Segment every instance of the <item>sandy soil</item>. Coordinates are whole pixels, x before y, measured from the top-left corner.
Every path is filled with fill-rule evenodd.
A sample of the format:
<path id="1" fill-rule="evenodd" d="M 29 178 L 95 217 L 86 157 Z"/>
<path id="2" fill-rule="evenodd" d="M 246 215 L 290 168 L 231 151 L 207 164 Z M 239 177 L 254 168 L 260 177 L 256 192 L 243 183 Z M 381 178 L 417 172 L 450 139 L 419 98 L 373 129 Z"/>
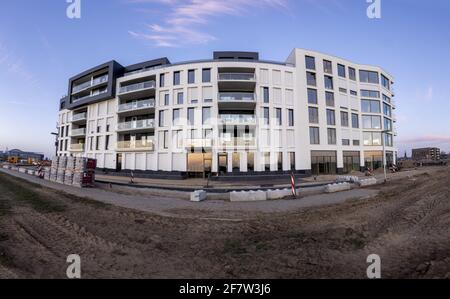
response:
<path id="1" fill-rule="evenodd" d="M 250 218 L 238 221 L 202 220 L 191 218 L 163 217 L 112 206 L 45 188 L 0 173 L 0 278 L 65 278 L 66 256 L 76 253 L 82 257 L 82 278 L 366 278 L 367 256 L 374 253 L 382 257 L 382 274 L 384 278 L 450 278 L 450 168 L 441 168 L 437 171 L 380 186 L 380 196 L 367 200 L 351 200 L 343 204 L 298 210 L 287 213 L 249 213 Z M 224 212 L 223 219 L 232 219 L 238 216 L 232 212 Z M 199 211 L 196 216 L 205 218 L 209 216 L 207 211 Z"/>

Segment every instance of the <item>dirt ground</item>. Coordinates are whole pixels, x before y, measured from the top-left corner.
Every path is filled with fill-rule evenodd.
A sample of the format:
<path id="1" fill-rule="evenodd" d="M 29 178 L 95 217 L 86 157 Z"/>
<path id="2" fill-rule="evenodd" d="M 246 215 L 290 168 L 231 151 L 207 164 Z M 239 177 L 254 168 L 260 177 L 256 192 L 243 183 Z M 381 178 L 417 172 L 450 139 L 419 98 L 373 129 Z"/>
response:
<path id="1" fill-rule="evenodd" d="M 450 278 L 450 168 L 438 168 L 423 175 L 389 183 L 380 187 L 380 196 L 366 200 L 350 200 L 343 204 L 298 210 L 287 213 L 249 213 L 251 217 L 237 221 L 201 220 L 190 217 L 164 217 L 103 204 L 90 199 L 80 198 L 23 181 L 0 173 L 0 278 L 65 278 L 67 264 L 66 259 L 69 254 L 80 254 L 82 261 L 82 278 L 366 278 L 366 259 L 369 254 L 378 254 L 382 258 L 382 278 Z M 185 211 L 199 217 L 208 217 L 208 211 L 195 212 Z M 233 219 L 233 212 L 224 212 L 223 218 Z"/>

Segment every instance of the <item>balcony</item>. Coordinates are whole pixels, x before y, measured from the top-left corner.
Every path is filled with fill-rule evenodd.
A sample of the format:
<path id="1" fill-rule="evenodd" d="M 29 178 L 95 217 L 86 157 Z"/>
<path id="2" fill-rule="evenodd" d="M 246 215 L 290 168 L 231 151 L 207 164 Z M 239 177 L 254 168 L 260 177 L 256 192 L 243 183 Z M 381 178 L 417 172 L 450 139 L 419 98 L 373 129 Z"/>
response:
<path id="1" fill-rule="evenodd" d="M 93 87 L 95 87 L 104 83 L 108 82 L 108 75 L 105 75 L 98 78 L 94 79 L 90 81 L 85 82 L 79 85 L 73 87 L 72 91 L 72 95 L 89 89 Z"/>
<path id="2" fill-rule="evenodd" d="M 154 141 L 150 139 L 151 140 L 147 139 L 148 140 L 141 140 L 125 141 L 121 141 L 117 142 L 117 151 L 153 151 L 154 149 Z"/>
<path id="3" fill-rule="evenodd" d="M 228 90 L 244 90 L 246 91 L 250 90 L 254 90 L 256 86 L 256 77 L 254 73 L 235 73 L 228 72 L 224 73 L 218 73 L 218 81 L 219 89 L 223 91 Z"/>
<path id="4" fill-rule="evenodd" d="M 244 92 L 239 93 L 233 92 L 222 92 L 224 93 L 219 93 L 219 105 L 223 108 L 241 108 L 254 109 L 256 105 L 256 98 L 254 93 Z"/>
<path id="5" fill-rule="evenodd" d="M 72 123 L 76 124 L 79 123 L 85 123 L 87 119 L 87 112 L 83 112 L 85 113 L 81 113 L 73 114 L 72 119 Z"/>
<path id="6" fill-rule="evenodd" d="M 245 115 L 235 114 L 237 115 L 231 114 L 221 114 L 219 120 L 219 124 L 224 125 L 256 125 L 256 117 L 253 115 Z"/>
<path id="7" fill-rule="evenodd" d="M 135 101 L 133 102 L 119 105 L 118 112 L 120 114 L 123 116 L 126 116 L 135 114 L 135 112 L 146 112 L 155 108 L 155 100 L 153 99 L 149 99 L 145 100 Z"/>
<path id="8" fill-rule="evenodd" d="M 154 90 L 156 86 L 156 85 L 155 81 L 146 81 L 148 82 L 143 82 L 120 87 L 119 92 L 118 94 L 121 99 L 125 99 L 142 98 L 154 96 Z"/>
<path id="9" fill-rule="evenodd" d="M 219 146 L 227 148 L 256 148 L 257 146 L 256 138 L 254 137 L 235 137 L 231 138 L 221 137 L 219 142 Z"/>
<path id="10" fill-rule="evenodd" d="M 78 102 L 91 97 L 103 94 L 108 92 L 106 88 L 105 90 L 92 92 L 89 94 L 82 97 L 76 98 L 73 99 L 73 103 Z"/>
<path id="11" fill-rule="evenodd" d="M 211 148 L 213 144 L 213 143 L 212 139 L 185 139 L 185 148 Z"/>
<path id="12" fill-rule="evenodd" d="M 79 129 L 73 129 L 71 132 L 71 137 L 84 136 L 86 135 L 86 128 L 81 128 Z"/>
<path id="13" fill-rule="evenodd" d="M 79 143 L 77 144 L 71 144 L 70 147 L 70 151 L 73 152 L 83 152 L 85 149 L 85 144 L 83 143 Z"/>
<path id="14" fill-rule="evenodd" d="M 154 129 L 155 127 L 155 120 L 153 119 L 143 119 L 145 120 L 141 120 L 126 122 L 118 123 L 118 127 L 116 131 L 121 132 L 144 131 Z"/>

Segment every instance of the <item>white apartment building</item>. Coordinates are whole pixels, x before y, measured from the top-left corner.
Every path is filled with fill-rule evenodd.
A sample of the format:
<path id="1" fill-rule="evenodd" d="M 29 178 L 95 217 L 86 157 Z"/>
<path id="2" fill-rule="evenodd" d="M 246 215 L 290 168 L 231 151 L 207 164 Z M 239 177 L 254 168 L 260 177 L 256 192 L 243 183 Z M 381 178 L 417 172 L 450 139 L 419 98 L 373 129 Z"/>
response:
<path id="1" fill-rule="evenodd" d="M 308 50 L 294 49 L 285 62 L 260 61 L 258 52 L 215 52 L 213 59 L 172 64 L 166 57 L 126 67 L 112 61 L 86 71 L 70 79 L 67 97 L 60 101 L 58 155 L 83 156 L 98 159 L 98 168 L 120 172 L 135 171 L 150 175 L 177 174 L 183 177 L 210 174 L 217 176 L 295 173 L 304 175 L 346 173 L 367 167 L 374 168 L 382 167 L 384 155 L 388 163 L 395 163 L 396 151 L 394 143 L 395 127 L 393 78 L 380 67 L 358 64 L 336 57 Z"/>

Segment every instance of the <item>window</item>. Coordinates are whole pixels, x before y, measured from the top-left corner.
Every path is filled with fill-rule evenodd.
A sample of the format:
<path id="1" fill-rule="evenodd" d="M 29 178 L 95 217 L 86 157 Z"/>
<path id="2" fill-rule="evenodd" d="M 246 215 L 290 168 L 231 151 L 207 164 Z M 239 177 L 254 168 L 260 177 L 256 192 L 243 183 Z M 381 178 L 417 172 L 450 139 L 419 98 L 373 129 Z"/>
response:
<path id="1" fill-rule="evenodd" d="M 341 126 L 348 127 L 349 125 L 349 117 L 348 112 L 345 112 L 341 111 Z"/>
<path id="2" fill-rule="evenodd" d="M 389 117 L 392 117 L 392 110 L 391 106 L 387 105 L 389 104 L 383 103 L 384 116 L 385 115 Z"/>
<path id="3" fill-rule="evenodd" d="M 380 116 L 376 116 L 364 115 L 362 116 L 363 128 L 366 129 L 381 129 L 381 118 Z"/>
<path id="4" fill-rule="evenodd" d="M 188 84 L 194 84 L 195 82 L 195 70 L 189 70 L 188 73 Z"/>
<path id="5" fill-rule="evenodd" d="M 295 171 L 296 167 L 296 159 L 295 152 L 290 152 L 289 155 L 290 163 L 290 167 L 291 171 Z"/>
<path id="6" fill-rule="evenodd" d="M 315 144 L 320 144 L 319 128 L 317 127 L 310 127 L 310 144 L 314 145 Z"/>
<path id="7" fill-rule="evenodd" d="M 211 108 L 209 107 L 204 107 L 202 110 L 202 124 L 204 125 L 209 124 L 211 116 Z"/>
<path id="8" fill-rule="evenodd" d="M 89 137 L 89 150 L 92 151 L 93 149 L 93 141 L 94 143 L 93 137 Z"/>
<path id="9" fill-rule="evenodd" d="M 65 127 L 61 127 L 60 137 L 64 137 L 64 131 Z"/>
<path id="10" fill-rule="evenodd" d="M 353 146 L 360 146 L 360 140 L 353 140 Z"/>
<path id="11" fill-rule="evenodd" d="M 160 87 L 164 87 L 165 85 L 165 74 L 160 74 Z"/>
<path id="12" fill-rule="evenodd" d="M 309 107 L 309 122 L 312 123 L 318 124 L 319 122 L 318 108 L 313 107 Z"/>
<path id="13" fill-rule="evenodd" d="M 269 115 L 270 113 L 269 108 L 265 107 L 264 106 L 263 113 L 264 123 L 265 125 L 269 125 L 270 123 L 270 115 Z"/>
<path id="14" fill-rule="evenodd" d="M 110 132 L 110 126 L 108 123 L 106 126 L 106 132 Z"/>
<path id="15" fill-rule="evenodd" d="M 384 130 L 391 131 L 392 131 L 392 121 L 390 119 L 386 118 L 384 118 Z"/>
<path id="16" fill-rule="evenodd" d="M 294 110 L 292 109 L 288 109 L 288 126 L 293 127 L 294 125 Z"/>
<path id="17" fill-rule="evenodd" d="M 348 68 L 349 72 L 349 79 L 355 81 L 356 81 L 356 70 L 353 68 L 350 67 Z"/>
<path id="18" fill-rule="evenodd" d="M 69 135 L 69 126 L 70 125 L 66 126 L 66 132 L 65 136 L 68 137 Z"/>
<path id="19" fill-rule="evenodd" d="M 97 126 L 97 133 L 100 133 L 101 131 L 101 126 Z"/>
<path id="20" fill-rule="evenodd" d="M 348 139 L 342 139 L 342 145 L 345 146 L 350 146 L 350 140 Z"/>
<path id="21" fill-rule="evenodd" d="M 263 97 L 264 103 L 269 103 L 269 88 L 267 87 L 263 87 Z"/>
<path id="22" fill-rule="evenodd" d="M 335 145 L 336 143 L 336 129 L 332 128 L 328 128 L 327 130 L 328 134 L 328 144 L 331 145 Z"/>
<path id="23" fill-rule="evenodd" d="M 352 113 L 352 128 L 359 128 L 359 118 L 358 114 Z"/>
<path id="24" fill-rule="evenodd" d="M 357 96 L 358 95 L 357 91 L 351 90 L 350 89 L 350 94 L 353 96 Z"/>
<path id="25" fill-rule="evenodd" d="M 179 109 L 174 109 L 173 112 L 173 125 L 176 126 L 180 125 L 180 116 L 181 110 Z"/>
<path id="26" fill-rule="evenodd" d="M 385 146 L 392 147 L 393 145 L 393 138 L 391 134 L 385 134 Z"/>
<path id="27" fill-rule="evenodd" d="M 168 149 L 169 145 L 168 144 L 168 131 L 164 131 L 163 134 L 163 149 Z"/>
<path id="28" fill-rule="evenodd" d="M 389 90 L 390 90 L 390 81 L 387 77 L 382 74 L 381 75 L 381 80 L 382 86 Z"/>
<path id="29" fill-rule="evenodd" d="M 308 72 L 306 73 L 307 77 L 307 85 L 314 86 L 316 86 L 317 85 L 316 80 L 316 74 L 311 72 Z"/>
<path id="30" fill-rule="evenodd" d="M 378 74 L 377 72 L 361 70 L 359 72 L 360 82 L 367 83 L 379 84 L 379 79 Z"/>
<path id="31" fill-rule="evenodd" d="M 336 124 L 335 117 L 335 111 L 330 109 L 328 109 L 326 110 L 327 116 L 327 124 L 330 125 L 334 125 Z"/>
<path id="32" fill-rule="evenodd" d="M 333 78 L 330 76 L 326 76 L 324 77 L 325 83 L 325 88 L 327 89 L 331 89 L 332 91 L 333 87 Z"/>
<path id="33" fill-rule="evenodd" d="M 372 100 L 363 100 L 361 101 L 362 105 L 362 112 L 371 113 L 381 113 L 380 101 Z"/>
<path id="34" fill-rule="evenodd" d="M 65 141 L 64 148 L 66 152 L 68 149 L 68 139 L 66 139 Z"/>
<path id="35" fill-rule="evenodd" d="M 364 146 L 381 146 L 381 133 L 375 132 L 363 132 L 363 138 Z"/>
<path id="36" fill-rule="evenodd" d="M 390 103 L 391 103 L 391 99 L 387 96 L 383 94 L 383 101 Z"/>
<path id="37" fill-rule="evenodd" d="M 339 88 L 339 92 L 346 94 L 347 94 L 347 89 L 343 88 Z"/>
<path id="38" fill-rule="evenodd" d="M 282 125 L 282 110 L 281 108 L 277 108 L 275 109 L 276 115 L 277 125 L 280 126 Z"/>
<path id="39" fill-rule="evenodd" d="M 165 125 L 165 120 L 164 115 L 165 117 L 165 111 L 163 110 L 161 111 L 159 111 L 159 127 L 164 127 Z"/>
<path id="40" fill-rule="evenodd" d="M 109 150 L 110 136 L 111 135 L 107 135 L 105 141 L 105 150 Z"/>
<path id="41" fill-rule="evenodd" d="M 176 71 L 175 73 L 174 71 L 173 85 L 180 85 L 181 82 L 180 81 L 181 77 L 179 76 L 181 75 L 180 71 Z"/>
<path id="42" fill-rule="evenodd" d="M 203 83 L 207 83 L 211 82 L 211 69 L 203 69 L 202 72 L 202 81 Z"/>
<path id="43" fill-rule="evenodd" d="M 334 93 L 330 92 L 325 92 L 326 100 L 326 106 L 330 107 L 334 107 L 335 106 Z"/>
<path id="44" fill-rule="evenodd" d="M 332 65 L 331 61 L 325 60 L 323 62 L 324 72 L 330 74 L 332 74 Z"/>
<path id="45" fill-rule="evenodd" d="M 100 143 L 101 139 L 100 138 L 102 137 L 98 136 L 96 138 L 96 151 L 99 151 L 100 149 Z"/>
<path id="46" fill-rule="evenodd" d="M 169 106 L 170 105 L 170 101 L 169 94 L 165 94 L 164 97 L 164 104 L 165 106 Z"/>
<path id="47" fill-rule="evenodd" d="M 195 108 L 188 108 L 188 116 L 187 114 L 188 121 L 188 125 L 193 126 L 194 126 L 195 122 Z"/>
<path id="48" fill-rule="evenodd" d="M 346 78 L 346 67 L 344 65 L 338 64 L 338 76 L 341 77 Z"/>
<path id="49" fill-rule="evenodd" d="M 184 94 L 183 92 L 179 92 L 177 95 L 177 103 L 178 105 L 182 105 L 184 102 Z"/>
<path id="50" fill-rule="evenodd" d="M 308 89 L 308 103 L 311 104 L 318 104 L 317 90 L 313 89 Z"/>
<path id="51" fill-rule="evenodd" d="M 317 69 L 316 68 L 315 63 L 315 58 L 310 56 L 306 56 L 305 61 L 306 59 L 306 69 L 313 70 Z"/>
<path id="52" fill-rule="evenodd" d="M 378 98 L 380 98 L 380 93 L 378 91 L 366 90 L 361 90 L 361 97 Z"/>

